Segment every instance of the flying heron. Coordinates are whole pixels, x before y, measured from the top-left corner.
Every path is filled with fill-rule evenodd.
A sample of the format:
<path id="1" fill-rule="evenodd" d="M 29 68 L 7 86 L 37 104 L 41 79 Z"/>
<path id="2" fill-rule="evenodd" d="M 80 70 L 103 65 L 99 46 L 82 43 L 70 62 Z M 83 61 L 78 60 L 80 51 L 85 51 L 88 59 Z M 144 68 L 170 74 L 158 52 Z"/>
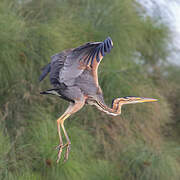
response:
<path id="1" fill-rule="evenodd" d="M 55 54 L 51 58 L 51 62 L 44 67 L 41 75 L 39 79 L 41 82 L 50 71 L 50 81 L 54 88 L 40 93 L 43 94 L 52 94 L 69 101 L 69 106 L 62 116 L 57 119 L 57 126 L 59 138 L 59 144 L 57 147 L 58 151 L 57 164 L 61 157 L 62 149 L 66 147 L 66 153 L 65 151 L 64 162 L 68 159 L 70 148 L 71 143 L 68 136 L 64 126 L 64 121 L 71 115 L 75 113 L 81 109 L 85 104 L 94 105 L 100 110 L 110 115 L 116 116 L 121 114 L 121 106 L 125 104 L 129 104 L 158 101 L 156 99 L 140 97 L 132 96 L 118 98 L 113 100 L 111 108 L 106 105 L 103 98 L 103 94 L 98 82 L 98 67 L 103 57 L 112 50 L 113 44 L 112 39 L 109 37 L 102 42 L 89 42 L 83 45 L 76 48 L 65 50 L 63 52 Z M 64 145 L 61 134 L 61 127 L 63 131 L 67 141 Z"/>

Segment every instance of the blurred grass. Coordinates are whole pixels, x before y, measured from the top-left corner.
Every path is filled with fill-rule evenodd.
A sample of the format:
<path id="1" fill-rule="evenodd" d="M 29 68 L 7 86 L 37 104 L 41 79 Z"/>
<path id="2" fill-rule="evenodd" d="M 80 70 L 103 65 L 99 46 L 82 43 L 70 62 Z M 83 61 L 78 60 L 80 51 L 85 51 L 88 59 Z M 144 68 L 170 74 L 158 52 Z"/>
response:
<path id="1" fill-rule="evenodd" d="M 179 68 L 170 66 L 166 67 L 162 66 L 167 59 L 169 52 L 169 47 L 168 43 L 171 39 L 171 35 L 167 26 L 161 23 L 161 19 L 146 17 L 143 13 L 143 8 L 135 0 L 114 0 L 110 2 L 103 0 L 97 1 L 83 0 L 71 1 L 55 0 L 23 1 L 1 0 L 0 5 L 0 65 L 0 121 L 1 125 L 0 134 L 0 179 L 44 179 L 107 179 L 152 180 L 171 179 L 175 180 L 180 178 L 180 169 L 178 130 L 179 118 L 178 113 L 179 101 L 175 100 L 179 97 L 178 85 L 179 79 Z M 67 103 L 60 99 L 53 96 L 40 96 L 39 92 L 51 86 L 47 77 L 43 83 L 39 84 L 38 79 L 41 67 L 50 61 L 50 56 L 65 49 L 75 47 L 89 41 L 103 41 L 107 36 L 111 36 L 114 42 L 114 47 L 111 53 L 104 58 L 99 69 L 99 80 L 104 93 L 105 100 L 109 105 L 113 97 L 126 96 L 136 96 L 153 97 L 159 99 L 158 103 L 123 106 L 122 116 L 110 117 L 92 107 L 86 107 L 64 122 L 72 143 L 72 148 L 68 162 L 64 165 L 62 161 L 57 166 L 55 162 L 57 154 L 55 147 L 58 142 L 56 120 L 66 109 Z M 173 133 L 173 137 L 168 135 Z M 176 101 L 177 105 L 172 103 Z"/>

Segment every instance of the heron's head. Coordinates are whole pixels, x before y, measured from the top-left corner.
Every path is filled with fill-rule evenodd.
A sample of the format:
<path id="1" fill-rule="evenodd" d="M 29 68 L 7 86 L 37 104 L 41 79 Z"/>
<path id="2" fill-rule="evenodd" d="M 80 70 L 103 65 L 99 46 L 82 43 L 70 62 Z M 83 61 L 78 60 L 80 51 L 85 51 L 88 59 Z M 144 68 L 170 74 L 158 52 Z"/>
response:
<path id="1" fill-rule="evenodd" d="M 146 102 L 155 102 L 158 100 L 156 99 L 150 98 L 140 97 L 130 96 L 126 96 L 128 97 L 124 97 L 113 100 L 117 102 L 114 103 L 117 103 L 122 106 L 122 105 L 127 104 L 143 103 Z"/>

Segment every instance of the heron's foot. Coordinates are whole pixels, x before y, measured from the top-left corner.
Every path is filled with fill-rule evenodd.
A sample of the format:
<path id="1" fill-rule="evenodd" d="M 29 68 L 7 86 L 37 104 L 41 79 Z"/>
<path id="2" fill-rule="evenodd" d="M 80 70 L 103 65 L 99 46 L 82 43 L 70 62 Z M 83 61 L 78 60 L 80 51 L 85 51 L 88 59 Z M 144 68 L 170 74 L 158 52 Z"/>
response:
<path id="1" fill-rule="evenodd" d="M 58 163 L 61 157 L 62 150 L 65 146 L 66 148 L 66 152 L 64 157 L 64 161 L 65 163 L 68 159 L 69 153 L 70 151 L 70 147 L 71 143 L 68 143 L 64 145 L 62 144 L 59 145 L 55 148 L 58 149 L 58 157 L 56 161 Z"/>
<path id="2" fill-rule="evenodd" d="M 57 146 L 56 149 L 58 149 L 58 157 L 56 161 L 56 163 L 58 163 L 61 157 L 62 150 L 63 148 L 63 144 L 61 144 Z"/>
<path id="3" fill-rule="evenodd" d="M 66 152 L 64 158 L 64 162 L 66 162 L 68 160 L 69 154 L 71 147 L 71 143 L 68 143 L 66 144 L 67 148 L 66 146 Z"/>

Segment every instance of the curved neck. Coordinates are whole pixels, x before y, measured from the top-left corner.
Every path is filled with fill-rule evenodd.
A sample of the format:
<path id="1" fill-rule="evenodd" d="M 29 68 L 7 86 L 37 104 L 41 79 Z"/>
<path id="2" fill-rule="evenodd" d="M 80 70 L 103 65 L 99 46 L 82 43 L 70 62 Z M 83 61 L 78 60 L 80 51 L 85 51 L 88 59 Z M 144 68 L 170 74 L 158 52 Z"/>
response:
<path id="1" fill-rule="evenodd" d="M 121 114 L 121 110 L 122 104 L 120 102 L 119 98 L 116 99 L 112 101 L 112 106 L 111 108 L 106 105 L 106 104 L 96 101 L 96 103 L 94 105 L 100 110 L 106 113 L 107 114 L 111 115 L 116 116 Z"/>

